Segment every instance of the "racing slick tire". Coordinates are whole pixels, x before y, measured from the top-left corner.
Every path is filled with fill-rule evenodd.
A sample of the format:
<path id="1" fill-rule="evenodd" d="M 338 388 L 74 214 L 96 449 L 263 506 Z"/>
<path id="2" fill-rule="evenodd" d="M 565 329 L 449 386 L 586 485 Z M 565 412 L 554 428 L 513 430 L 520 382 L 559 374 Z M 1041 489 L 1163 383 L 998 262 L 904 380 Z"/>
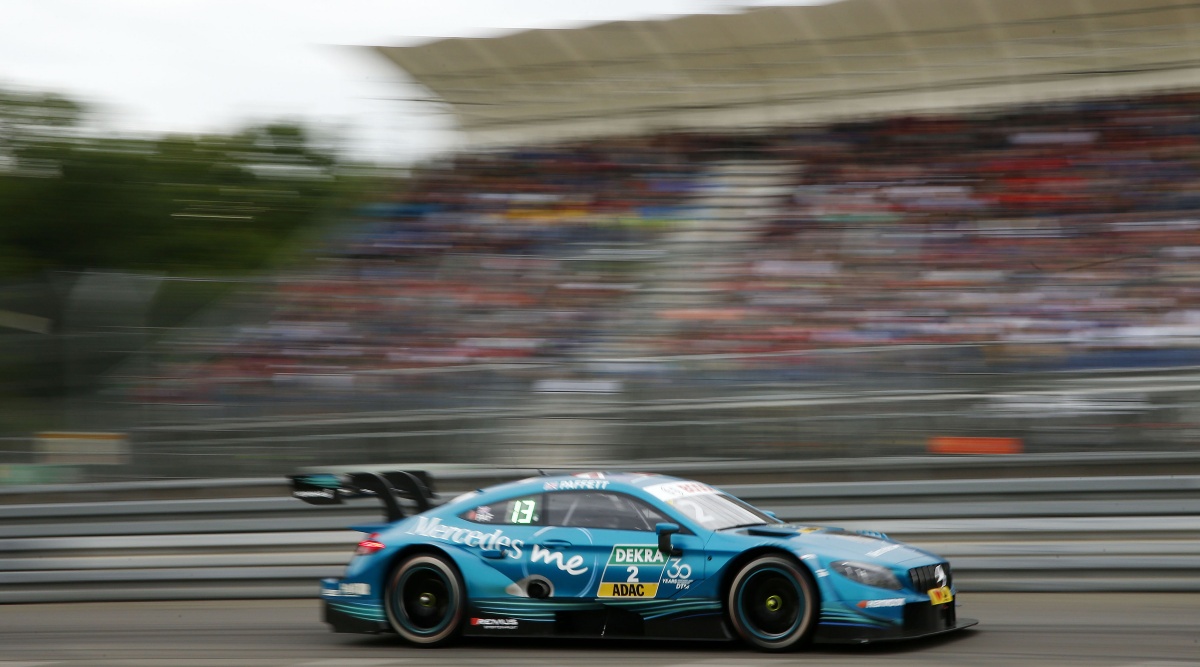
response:
<path id="1" fill-rule="evenodd" d="M 464 585 L 460 573 L 448 559 L 435 554 L 423 553 L 406 558 L 390 573 L 385 595 L 386 614 L 391 628 L 404 639 L 413 644 L 430 647 L 446 645 L 458 636 L 466 610 Z"/>
<path id="2" fill-rule="evenodd" d="M 810 638 L 819 616 L 819 598 L 811 577 L 802 565 L 791 559 L 780 555 L 763 555 L 744 565 L 733 578 L 728 590 L 727 608 L 732 626 L 739 637 L 754 648 L 765 651 L 783 651 L 798 648 Z"/>

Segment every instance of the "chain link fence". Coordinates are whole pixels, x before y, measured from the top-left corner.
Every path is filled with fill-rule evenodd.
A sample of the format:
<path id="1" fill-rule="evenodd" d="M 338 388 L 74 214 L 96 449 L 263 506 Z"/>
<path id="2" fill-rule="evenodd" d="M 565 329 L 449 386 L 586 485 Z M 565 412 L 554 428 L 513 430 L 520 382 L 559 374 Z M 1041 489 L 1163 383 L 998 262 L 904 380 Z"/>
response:
<path id="1" fill-rule="evenodd" d="M 636 465 L 636 461 L 745 458 L 778 459 L 902 456 L 928 453 L 938 439 L 1003 444 L 1030 453 L 1099 451 L 1190 451 L 1200 442 L 1200 366 L 1089 370 L 1062 367 L 1009 369 L 997 366 L 982 348 L 967 345 L 846 350 L 818 353 L 589 361 L 571 364 L 498 364 L 420 372 L 288 376 L 256 381 L 205 402 L 134 399 L 123 393 L 102 394 L 74 406 L 96 416 L 94 422 L 126 435 L 129 455 L 114 463 L 72 465 L 70 455 L 55 459 L 85 479 L 119 479 L 277 475 L 299 466 L 393 463 L 468 463 L 504 466 Z M 36 434 L 7 437 L 0 466 L 44 464 Z"/>

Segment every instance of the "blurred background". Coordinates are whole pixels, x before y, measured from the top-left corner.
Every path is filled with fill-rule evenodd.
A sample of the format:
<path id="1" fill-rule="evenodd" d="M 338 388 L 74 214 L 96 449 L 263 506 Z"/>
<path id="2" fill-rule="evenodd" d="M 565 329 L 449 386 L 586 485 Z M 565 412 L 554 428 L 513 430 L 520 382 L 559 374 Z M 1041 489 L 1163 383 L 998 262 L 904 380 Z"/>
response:
<path id="1" fill-rule="evenodd" d="M 517 15 L 532 29 L 413 39 L 397 10 L 362 2 L 331 24 L 369 24 L 384 35 L 322 51 L 383 91 L 366 112 L 325 121 L 300 99 L 228 122 L 213 112 L 192 129 L 154 123 L 58 76 L 32 81 L 14 48 L 0 62 L 0 484 L 281 475 L 302 466 L 424 462 L 567 466 L 648 460 L 813 459 L 949 454 L 1195 451 L 1200 427 L 1200 121 L 1198 9 L 1181 1 L 1089 0 L 1077 3 L 844 0 L 783 6 L 669 2 L 670 16 L 559 15 L 532 2 Z M 236 89 L 233 65 L 206 74 Z M 258 9 L 284 33 L 298 20 Z M 275 46 L 242 26 L 245 43 Z"/>

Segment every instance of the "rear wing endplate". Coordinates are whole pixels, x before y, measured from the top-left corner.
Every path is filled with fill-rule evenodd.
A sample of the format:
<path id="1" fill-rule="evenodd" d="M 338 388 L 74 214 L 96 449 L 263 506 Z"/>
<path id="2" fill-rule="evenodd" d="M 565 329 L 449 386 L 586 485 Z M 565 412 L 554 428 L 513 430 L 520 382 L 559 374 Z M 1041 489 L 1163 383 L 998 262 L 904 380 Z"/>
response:
<path id="1" fill-rule="evenodd" d="M 425 471 L 387 471 L 383 472 L 315 473 L 291 475 L 292 496 L 313 505 L 328 505 L 341 504 L 348 499 L 367 497 L 377 497 L 383 504 L 386 520 L 392 522 L 404 518 L 405 514 L 401 499 L 411 501 L 420 513 L 432 507 L 437 498 L 432 488 L 432 480 Z"/>

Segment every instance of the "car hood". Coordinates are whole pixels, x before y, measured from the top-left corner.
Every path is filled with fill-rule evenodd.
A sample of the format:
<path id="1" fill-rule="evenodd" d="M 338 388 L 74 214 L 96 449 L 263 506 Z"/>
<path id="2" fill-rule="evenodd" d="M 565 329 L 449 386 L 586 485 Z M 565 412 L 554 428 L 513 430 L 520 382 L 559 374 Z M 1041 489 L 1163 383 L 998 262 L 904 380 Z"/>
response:
<path id="1" fill-rule="evenodd" d="M 850 531 L 836 527 L 789 524 L 771 524 L 726 530 L 721 532 L 728 535 L 737 535 L 764 540 L 784 540 L 790 549 L 801 551 L 813 550 L 832 557 L 886 562 L 898 564 L 914 560 L 928 560 L 936 557 L 928 552 L 892 539 L 881 533 Z"/>

